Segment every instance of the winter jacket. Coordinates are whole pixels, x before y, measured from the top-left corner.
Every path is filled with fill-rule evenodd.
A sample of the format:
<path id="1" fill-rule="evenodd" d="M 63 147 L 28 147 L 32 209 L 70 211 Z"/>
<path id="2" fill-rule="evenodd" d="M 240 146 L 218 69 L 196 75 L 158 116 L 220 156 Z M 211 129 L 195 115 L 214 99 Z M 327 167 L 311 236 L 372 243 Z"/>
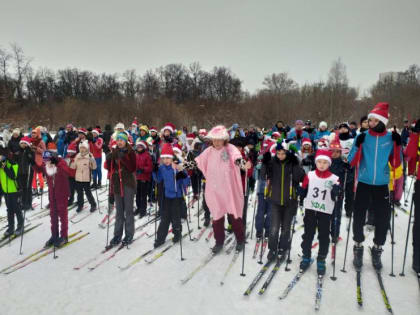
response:
<path id="1" fill-rule="evenodd" d="M 318 130 L 318 132 L 317 130 L 314 138 L 314 141 L 317 141 L 325 136 L 329 136 L 331 134 L 329 130 L 322 131 Z"/>
<path id="2" fill-rule="evenodd" d="M 178 171 L 173 169 L 171 165 L 160 165 L 157 173 L 153 173 L 154 180 L 159 183 L 163 181 L 164 185 L 165 194 L 165 198 L 171 199 L 183 197 L 183 191 L 190 183 L 190 179 L 185 171 Z"/>
<path id="3" fill-rule="evenodd" d="M 151 156 L 147 150 L 144 150 L 144 151 L 140 153 L 136 152 L 136 179 L 138 180 L 145 181 L 149 182 L 151 180 L 151 176 L 153 168 L 152 160 Z"/>
<path id="4" fill-rule="evenodd" d="M 110 125 L 106 125 L 105 127 L 105 131 L 104 131 L 102 136 L 104 141 L 103 142 L 103 149 L 105 153 L 107 153 L 109 152 L 109 148 L 108 147 L 111 137 L 113 133 L 113 132 Z"/>
<path id="5" fill-rule="evenodd" d="M 96 159 L 98 158 L 102 158 L 103 144 L 103 139 L 99 137 L 95 137 L 97 138 L 93 138 L 93 140 L 91 143 L 90 148 L 94 158 Z"/>
<path id="6" fill-rule="evenodd" d="M 35 153 L 35 164 L 39 167 L 43 164 L 43 160 L 42 155 L 43 157 L 43 153 L 46 149 L 46 146 L 44 142 L 40 139 L 32 139 L 32 147 Z"/>
<path id="7" fill-rule="evenodd" d="M 74 141 L 78 136 L 76 132 L 74 131 L 70 131 L 65 134 L 65 138 L 64 142 L 67 146 L 68 145 Z"/>
<path id="8" fill-rule="evenodd" d="M 295 140 L 296 142 L 295 147 L 299 150 L 300 150 L 303 137 L 304 138 L 310 138 L 308 133 L 307 132 L 303 130 L 297 134 L 295 128 L 291 128 L 293 129 L 288 133 L 287 139 L 290 140 Z"/>
<path id="9" fill-rule="evenodd" d="M 7 160 L 2 163 L 5 163 L 5 166 L 0 168 L 0 179 L 1 187 L 4 193 L 7 194 L 11 193 L 15 193 L 19 191 L 19 188 L 17 183 L 18 165 L 19 164 L 12 163 L 8 160 Z"/>
<path id="10" fill-rule="evenodd" d="M 19 136 L 15 138 L 15 137 L 11 136 L 13 137 L 9 140 L 7 147 L 8 147 L 10 152 L 14 154 L 20 150 L 20 146 L 19 143 L 22 137 L 20 134 Z"/>
<path id="11" fill-rule="evenodd" d="M 75 180 L 78 182 L 90 182 L 91 180 L 91 172 L 97 168 L 96 162 L 92 155 L 93 154 L 88 153 L 85 155 L 80 154 L 82 153 L 78 153 L 75 158 L 74 161 L 74 165 L 73 163 L 72 168 L 76 170 L 75 176 Z"/>
<path id="12" fill-rule="evenodd" d="M 47 179 L 48 187 L 48 191 L 50 204 L 66 204 L 70 194 L 69 183 L 68 177 L 71 176 L 74 171 L 69 168 L 66 163 L 63 159 L 59 158 L 57 165 L 57 172 L 51 176 L 47 174 L 45 165 L 42 166 L 42 170 Z"/>
<path id="13" fill-rule="evenodd" d="M 270 160 L 267 169 L 267 179 L 270 180 L 270 184 L 271 188 L 269 192 L 270 198 L 272 202 L 282 206 L 288 206 L 292 200 L 292 202 L 296 202 L 296 188 L 303 179 L 305 175 L 304 170 L 299 165 L 297 158 L 289 154 L 285 161 L 280 161 L 276 156 Z"/>
<path id="14" fill-rule="evenodd" d="M 15 153 L 15 157 L 14 160 L 18 165 L 18 183 L 21 188 L 26 187 L 30 187 L 31 183 L 29 181 L 29 177 L 31 169 L 35 162 L 34 159 L 34 154 L 32 150 L 28 147 L 24 149 L 19 148 L 21 149 L 19 151 Z"/>
<path id="15" fill-rule="evenodd" d="M 360 137 L 360 133 L 356 138 L 349 155 L 348 160 L 352 166 L 359 164 L 358 177 L 358 181 L 362 182 L 369 185 L 388 185 L 390 173 L 388 164 L 388 160 L 393 167 L 398 167 L 401 162 L 401 149 L 399 145 L 395 149 L 397 153 L 395 157 L 395 166 L 394 163 L 394 144 L 391 133 L 386 131 L 383 133 L 376 133 L 370 129 L 364 133 L 366 134 L 364 141 L 361 146 L 361 149 L 356 146 L 357 138 Z"/>
<path id="16" fill-rule="evenodd" d="M 47 143 L 53 142 L 53 140 L 50 134 L 48 133 L 42 133 L 42 139 L 46 146 L 49 144 Z"/>
<path id="17" fill-rule="evenodd" d="M 124 196 L 124 187 L 126 186 L 136 190 L 136 180 L 135 176 L 136 168 L 136 154 L 128 144 L 126 149 L 115 148 L 112 152 L 107 155 L 107 159 L 105 163 L 105 167 L 108 171 L 109 176 L 111 176 L 111 190 L 114 194 Z"/>
<path id="18" fill-rule="evenodd" d="M 401 139 L 403 146 L 407 146 L 410 135 L 409 128 L 405 127 L 404 127 L 401 132 Z"/>
<path id="19" fill-rule="evenodd" d="M 340 186 L 343 187 L 346 179 L 346 185 L 349 181 L 351 176 L 350 177 L 349 169 L 349 165 L 343 161 L 341 157 L 338 158 L 334 159 L 333 158 L 329 170 L 330 172 L 337 176 L 338 176 L 340 182 Z M 347 180 L 345 174 L 347 170 Z"/>
<path id="20" fill-rule="evenodd" d="M 60 130 L 57 135 L 56 143 L 57 147 L 57 151 L 58 155 L 63 156 L 64 156 L 65 146 L 65 135 L 66 135 L 64 130 Z"/>
<path id="21" fill-rule="evenodd" d="M 415 175 L 417 176 L 417 180 L 420 180 L 420 165 L 418 165 L 420 160 L 420 134 L 418 133 L 412 133 L 410 136 L 407 147 L 406 148 L 404 153 L 407 159 L 408 165 L 408 174 L 411 175 Z M 417 168 L 417 174 L 415 174 L 416 170 Z"/>

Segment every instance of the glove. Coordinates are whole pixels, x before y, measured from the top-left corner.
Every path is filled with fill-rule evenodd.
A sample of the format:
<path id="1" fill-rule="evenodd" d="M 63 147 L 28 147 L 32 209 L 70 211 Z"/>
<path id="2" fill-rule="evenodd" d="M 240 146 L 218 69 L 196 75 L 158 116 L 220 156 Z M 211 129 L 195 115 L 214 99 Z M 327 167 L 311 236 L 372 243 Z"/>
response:
<path id="1" fill-rule="evenodd" d="M 300 186 L 298 186 L 297 189 L 297 194 L 300 198 L 302 201 L 307 195 L 308 190 Z"/>
<path id="2" fill-rule="evenodd" d="M 359 148 L 362 143 L 364 142 L 366 135 L 365 133 L 362 133 L 358 135 L 356 139 L 356 146 Z"/>
<path id="3" fill-rule="evenodd" d="M 331 192 L 331 197 L 332 201 L 334 201 L 335 202 L 338 197 L 341 193 L 341 187 L 339 185 L 335 184 L 336 185 L 333 185 Z"/>
<path id="4" fill-rule="evenodd" d="M 264 152 L 263 161 L 262 159 L 263 164 L 267 165 L 270 162 L 271 158 L 271 154 L 270 152 L 266 152 L 265 154 Z"/>
<path id="5" fill-rule="evenodd" d="M 394 141 L 395 142 L 397 146 L 401 146 L 402 142 L 401 140 L 401 136 L 396 132 L 392 132 L 392 141 Z"/>
<path id="6" fill-rule="evenodd" d="M 50 159 L 50 163 L 54 165 L 56 165 L 58 162 L 58 157 L 54 156 L 53 155 Z"/>

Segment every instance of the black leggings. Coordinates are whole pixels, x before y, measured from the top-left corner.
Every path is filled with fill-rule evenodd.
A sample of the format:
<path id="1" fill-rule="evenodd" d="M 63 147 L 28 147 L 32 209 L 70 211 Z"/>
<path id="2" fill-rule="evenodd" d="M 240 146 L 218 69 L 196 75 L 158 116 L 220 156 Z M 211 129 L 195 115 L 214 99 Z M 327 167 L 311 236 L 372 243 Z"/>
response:
<path id="1" fill-rule="evenodd" d="M 319 245 L 318 258 L 325 259 L 328 253 L 330 240 L 329 236 L 330 232 L 330 227 L 331 215 L 308 209 L 306 209 L 304 219 L 304 233 L 302 237 L 303 240 L 301 244 L 302 249 L 303 253 L 303 257 L 310 258 L 311 254 L 312 244 L 316 230 L 318 228 L 318 237 Z"/>

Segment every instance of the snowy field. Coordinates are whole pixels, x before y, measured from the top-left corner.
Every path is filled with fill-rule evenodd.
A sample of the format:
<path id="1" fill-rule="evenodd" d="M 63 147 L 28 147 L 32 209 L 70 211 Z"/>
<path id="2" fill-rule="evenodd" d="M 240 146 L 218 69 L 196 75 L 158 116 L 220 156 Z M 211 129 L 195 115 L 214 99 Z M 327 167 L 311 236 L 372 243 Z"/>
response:
<path id="1" fill-rule="evenodd" d="M 359 308 L 356 299 L 356 274 L 352 266 L 352 240 L 350 240 L 346 269 L 347 273 L 340 272 L 343 262 L 348 218 L 343 217 L 341 233 L 343 240 L 337 247 L 337 281 L 331 281 L 332 267 L 328 260 L 320 311 L 315 312 L 316 266 L 312 266 L 296 285 L 285 300 L 278 299 L 298 270 L 302 228 L 297 229 L 293 241 L 291 271 L 286 272 L 284 263 L 263 296 L 257 294 L 271 268 L 248 297 L 242 295 L 261 267 L 252 256 L 255 243 L 255 236 L 246 247 L 245 277 L 240 276 L 242 259 L 237 259 L 223 286 L 219 284 L 233 254 L 220 253 L 185 285 L 180 281 L 205 259 L 214 241 L 206 242 L 210 227 L 198 242 L 192 242 L 186 237 L 183 242 L 184 261 L 180 261 L 180 245 L 175 245 L 150 265 L 143 260 L 124 271 L 119 269 L 153 247 L 154 238 L 144 235 L 130 246 L 120 251 L 112 258 L 92 271 L 88 269 L 110 255 L 116 250 L 97 256 L 104 247 L 106 240 L 106 230 L 98 226 L 107 211 L 106 195 L 101 189 L 99 197 L 102 215 L 98 211 L 76 224 L 69 222 L 69 234 L 82 230 L 78 235 L 89 232 L 83 239 L 57 251 L 57 260 L 50 254 L 8 275 L 0 274 L 0 315 L 38 314 L 213 314 L 323 314 L 389 314 L 384 305 L 376 275 L 371 265 L 370 256 L 365 247 L 372 244 L 373 233 L 369 234 L 365 246 L 362 282 L 363 308 Z M 383 254 L 383 279 L 390 303 L 395 314 L 415 315 L 420 314 L 420 293 L 416 277 L 411 268 L 411 233 L 408 252 L 405 277 L 400 277 L 408 218 L 406 213 L 397 209 L 395 221 L 395 279 L 389 276 L 391 269 L 391 244 L 389 236 Z M 5 268 L 40 249 L 50 236 L 49 216 L 37 219 L 33 215 L 41 211 L 39 198 L 35 198 L 36 208 L 26 214 L 32 216 L 29 227 L 42 223 L 39 227 L 24 235 L 23 254 L 19 255 L 20 238 L 15 240 L 0 249 L 0 269 Z M 192 237 L 198 235 L 196 205 L 191 210 Z M 141 230 L 136 231 L 136 237 L 145 232 L 153 233 L 155 224 L 151 223 Z M 79 270 L 73 270 L 94 257 L 98 258 Z M 0 217 L 6 216 L 4 201 L 0 209 Z M 250 214 L 253 210 L 255 194 L 250 199 Z M 302 224 L 302 217 L 299 213 L 296 227 Z M 136 221 L 136 227 L 145 222 L 146 218 Z M 0 223 L 0 229 L 6 225 L 4 218 Z M 78 216 L 88 214 L 88 208 Z M 69 212 L 69 218 L 75 213 L 74 209 Z M 44 207 L 48 199 L 44 193 Z M 248 215 L 248 222 L 252 221 L 252 215 Z M 112 238 L 113 226 L 109 232 Z M 183 233 L 187 230 L 184 222 Z M 316 257 L 317 247 L 313 253 Z M 145 256 L 151 258 L 156 254 Z"/>

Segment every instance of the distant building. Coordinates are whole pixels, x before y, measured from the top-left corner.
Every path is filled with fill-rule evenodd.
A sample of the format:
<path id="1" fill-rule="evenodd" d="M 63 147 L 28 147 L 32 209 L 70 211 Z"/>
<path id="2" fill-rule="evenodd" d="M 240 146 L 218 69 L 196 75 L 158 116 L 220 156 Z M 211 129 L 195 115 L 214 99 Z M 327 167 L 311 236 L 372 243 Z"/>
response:
<path id="1" fill-rule="evenodd" d="M 397 81 L 403 80 L 406 76 L 407 75 L 403 72 L 385 72 L 379 74 L 379 81 L 384 82 L 388 80 Z"/>

